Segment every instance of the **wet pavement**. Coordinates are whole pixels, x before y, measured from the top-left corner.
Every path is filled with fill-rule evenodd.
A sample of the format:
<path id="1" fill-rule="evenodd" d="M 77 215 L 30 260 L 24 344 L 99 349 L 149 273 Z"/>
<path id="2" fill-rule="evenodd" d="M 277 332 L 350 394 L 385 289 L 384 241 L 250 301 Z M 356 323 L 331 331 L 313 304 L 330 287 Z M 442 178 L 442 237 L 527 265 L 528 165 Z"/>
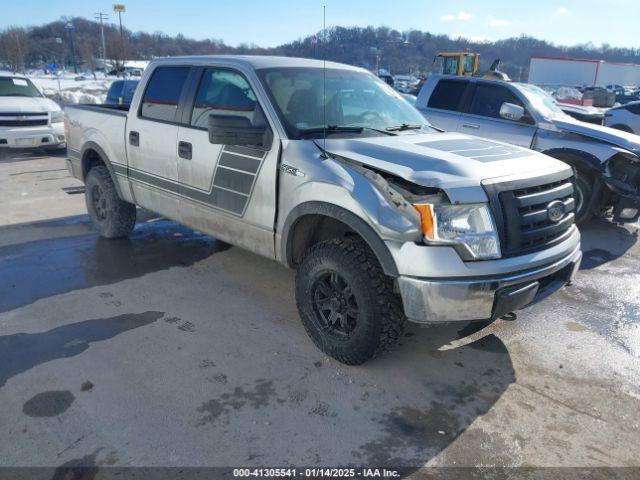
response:
<path id="1" fill-rule="evenodd" d="M 293 273 L 277 264 L 145 212 L 131 239 L 112 241 L 101 239 L 92 231 L 84 211 L 83 196 L 66 194 L 60 189 L 78 185 L 64 171 L 62 157 L 0 159 L 0 191 L 21 192 L 19 204 L 12 201 L 0 214 L 0 466 L 127 466 L 402 465 L 417 469 L 422 466 L 637 466 L 640 462 L 640 276 L 640 255 L 636 226 L 622 227 L 595 220 L 583 233 L 584 263 L 574 284 L 541 303 L 491 324 L 456 324 L 428 327 L 411 326 L 397 349 L 361 367 L 347 367 L 327 358 L 315 348 L 300 325 L 293 297 Z"/>

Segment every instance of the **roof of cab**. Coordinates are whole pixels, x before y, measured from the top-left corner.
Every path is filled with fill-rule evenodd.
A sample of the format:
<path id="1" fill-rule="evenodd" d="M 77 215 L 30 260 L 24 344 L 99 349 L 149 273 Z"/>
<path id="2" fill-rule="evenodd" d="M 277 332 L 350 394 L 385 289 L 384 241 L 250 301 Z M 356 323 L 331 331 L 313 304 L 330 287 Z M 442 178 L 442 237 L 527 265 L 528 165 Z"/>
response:
<path id="1" fill-rule="evenodd" d="M 254 69 L 297 67 L 316 68 L 325 68 L 345 69 L 361 71 L 364 69 L 341 63 L 313 59 L 292 57 L 276 56 L 231 55 L 204 55 L 202 56 L 186 56 L 168 57 L 156 59 L 151 63 L 152 65 L 177 63 L 198 64 L 222 63 L 232 65 L 242 65 Z"/>

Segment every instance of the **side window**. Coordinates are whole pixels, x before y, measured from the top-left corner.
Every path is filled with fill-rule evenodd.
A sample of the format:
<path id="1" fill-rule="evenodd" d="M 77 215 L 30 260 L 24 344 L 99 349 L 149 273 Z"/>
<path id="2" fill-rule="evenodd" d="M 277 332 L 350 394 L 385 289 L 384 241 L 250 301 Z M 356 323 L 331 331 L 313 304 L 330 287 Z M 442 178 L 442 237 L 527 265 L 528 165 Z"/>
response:
<path id="1" fill-rule="evenodd" d="M 178 102 L 189 71 L 189 67 L 159 67 L 154 72 L 148 84 L 142 101 L 141 116 L 150 119 L 168 121 L 174 121 L 174 117 L 178 107 Z"/>
<path id="2" fill-rule="evenodd" d="M 464 81 L 446 80 L 440 80 L 434 89 L 428 101 L 427 107 L 432 108 L 456 111 L 459 110 L 463 95 L 468 82 Z"/>
<path id="3" fill-rule="evenodd" d="M 496 118 L 502 118 L 499 114 L 502 104 L 506 102 L 520 106 L 524 108 L 524 106 L 517 96 L 507 89 L 501 86 L 481 84 L 480 82 L 477 86 L 470 108 L 469 113 L 482 116 Z"/>
<path id="4" fill-rule="evenodd" d="M 242 74 L 231 70 L 215 68 L 208 68 L 204 70 L 196 96 L 190 124 L 195 127 L 208 128 L 208 118 L 210 114 L 244 117 L 248 119 L 252 124 L 256 123 L 256 116 L 260 114 L 255 95 L 248 82 Z"/>

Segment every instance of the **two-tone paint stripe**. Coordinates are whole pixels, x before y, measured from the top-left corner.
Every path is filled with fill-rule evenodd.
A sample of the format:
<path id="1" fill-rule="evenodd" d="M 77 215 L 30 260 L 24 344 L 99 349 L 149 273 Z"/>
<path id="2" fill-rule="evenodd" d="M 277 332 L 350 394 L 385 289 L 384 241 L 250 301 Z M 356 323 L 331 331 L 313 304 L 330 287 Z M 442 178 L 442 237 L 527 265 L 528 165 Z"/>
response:
<path id="1" fill-rule="evenodd" d="M 148 172 L 125 166 L 112 164 L 116 174 L 126 176 L 132 181 L 163 190 L 167 192 L 199 203 L 208 206 L 223 210 L 239 216 L 243 216 L 254 188 L 258 173 L 267 152 L 243 147 L 229 146 L 224 146 L 217 161 L 211 185 L 207 191 L 157 176 Z"/>

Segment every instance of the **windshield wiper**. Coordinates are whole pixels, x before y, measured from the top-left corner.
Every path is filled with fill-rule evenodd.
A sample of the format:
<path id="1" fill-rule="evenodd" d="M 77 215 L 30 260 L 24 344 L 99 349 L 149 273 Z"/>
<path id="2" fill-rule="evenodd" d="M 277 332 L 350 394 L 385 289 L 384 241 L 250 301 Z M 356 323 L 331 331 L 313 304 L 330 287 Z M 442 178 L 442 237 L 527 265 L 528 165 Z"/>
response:
<path id="1" fill-rule="evenodd" d="M 353 125 L 328 125 L 325 127 L 316 127 L 304 129 L 299 130 L 300 135 L 304 135 L 324 133 L 328 134 L 339 133 L 361 133 L 365 130 L 373 131 L 387 135 L 395 135 L 389 131 L 381 130 L 370 127 L 361 126 Z"/>
<path id="2" fill-rule="evenodd" d="M 418 130 L 421 129 L 426 125 L 420 124 L 411 124 L 403 123 L 403 124 L 395 126 L 387 127 L 386 130 L 391 132 L 392 131 Z"/>

